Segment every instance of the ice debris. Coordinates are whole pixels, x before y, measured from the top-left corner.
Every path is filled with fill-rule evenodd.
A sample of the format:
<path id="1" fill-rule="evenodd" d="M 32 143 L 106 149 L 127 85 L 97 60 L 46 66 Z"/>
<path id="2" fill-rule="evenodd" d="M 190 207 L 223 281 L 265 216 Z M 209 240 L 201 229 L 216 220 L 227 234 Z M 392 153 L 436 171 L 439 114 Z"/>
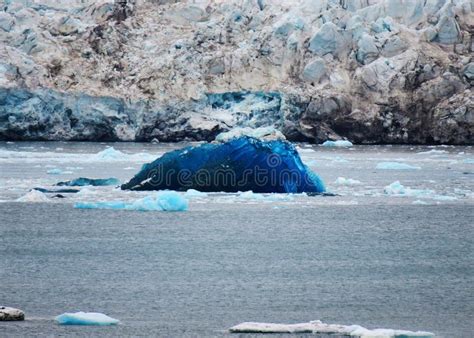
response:
<path id="1" fill-rule="evenodd" d="M 115 325 L 119 323 L 119 320 L 113 318 L 101 313 L 88 312 L 78 312 L 74 313 L 65 313 L 56 317 L 55 318 L 56 322 L 61 325 Z"/>
<path id="2" fill-rule="evenodd" d="M 350 186 L 357 185 L 361 184 L 361 182 L 357 180 L 349 178 L 339 177 L 333 182 L 337 185 L 341 185 Z"/>
<path id="3" fill-rule="evenodd" d="M 104 150 L 99 152 L 95 156 L 97 160 L 118 160 L 123 159 L 126 155 L 122 152 L 118 150 L 114 149 L 114 147 L 109 147 Z"/>
<path id="4" fill-rule="evenodd" d="M 188 189 L 184 195 L 185 197 L 190 198 L 208 197 L 207 193 L 202 192 L 194 189 Z"/>
<path id="5" fill-rule="evenodd" d="M 421 169 L 420 167 L 411 165 L 405 163 L 397 162 L 381 162 L 376 165 L 376 169 L 383 170 L 417 170 Z"/>
<path id="6" fill-rule="evenodd" d="M 227 142 L 234 138 L 238 138 L 243 136 L 247 136 L 259 139 L 272 140 L 286 140 L 285 136 L 278 130 L 272 127 L 262 127 L 258 128 L 242 127 L 238 127 L 229 131 L 220 133 L 216 136 L 215 140 L 219 142 Z"/>
<path id="7" fill-rule="evenodd" d="M 60 169 L 56 168 L 52 169 L 51 169 L 47 171 L 47 174 L 54 175 L 59 175 L 63 173 L 64 172 Z"/>
<path id="8" fill-rule="evenodd" d="M 328 140 L 323 143 L 322 142 L 322 146 L 329 147 L 350 147 L 354 145 L 349 141 L 345 140 L 340 140 L 334 141 Z"/>
<path id="9" fill-rule="evenodd" d="M 10 307 L 0 306 L 0 321 L 23 321 L 25 317 L 25 315 L 23 311 L 22 310 Z"/>
<path id="10" fill-rule="evenodd" d="M 321 179 L 306 166 L 302 162 L 295 148 L 291 143 L 280 140 L 266 141 L 244 136 L 236 138 L 224 143 L 207 143 L 194 147 L 189 147 L 169 152 L 149 164 L 145 164 L 140 172 L 127 183 L 122 185 L 121 189 L 140 190 L 160 190 L 169 189 L 182 191 L 193 189 L 205 192 L 227 192 L 252 191 L 258 193 L 299 193 L 303 192 L 318 193 L 324 192 L 325 188 Z"/>
<path id="11" fill-rule="evenodd" d="M 19 202 L 28 202 L 32 203 L 43 202 L 49 202 L 48 198 L 43 192 L 33 189 L 23 196 L 17 199 L 16 201 Z"/>
<path id="12" fill-rule="evenodd" d="M 384 190 L 385 194 L 392 195 L 404 196 L 423 197 L 431 197 L 436 193 L 432 190 L 418 189 L 414 189 L 407 187 L 403 186 L 400 182 L 401 181 L 395 181 L 389 185 L 384 188 Z"/>
<path id="13" fill-rule="evenodd" d="M 60 186 L 100 186 L 119 185 L 120 183 L 119 179 L 114 178 L 98 179 L 94 179 L 82 177 L 75 179 L 69 181 L 59 182 L 55 185 Z"/>
<path id="14" fill-rule="evenodd" d="M 182 196 L 178 193 L 173 191 L 160 191 L 154 195 L 145 197 L 132 202 L 117 201 L 101 202 L 78 202 L 74 204 L 74 207 L 80 209 L 106 209 L 119 210 L 142 211 L 187 211 L 189 203 L 187 199 Z"/>
<path id="15" fill-rule="evenodd" d="M 355 337 L 367 337 L 390 338 L 412 338 L 410 337 L 423 338 L 432 337 L 435 335 L 430 332 L 418 331 L 414 332 L 405 330 L 381 329 L 374 329 L 370 330 L 358 325 L 351 325 L 329 324 L 324 323 L 318 320 L 319 321 L 312 321 L 307 323 L 289 324 L 260 323 L 256 322 L 245 322 L 237 325 L 230 328 L 229 331 L 233 333 L 293 333 L 299 334 L 304 333 L 345 335 Z"/>

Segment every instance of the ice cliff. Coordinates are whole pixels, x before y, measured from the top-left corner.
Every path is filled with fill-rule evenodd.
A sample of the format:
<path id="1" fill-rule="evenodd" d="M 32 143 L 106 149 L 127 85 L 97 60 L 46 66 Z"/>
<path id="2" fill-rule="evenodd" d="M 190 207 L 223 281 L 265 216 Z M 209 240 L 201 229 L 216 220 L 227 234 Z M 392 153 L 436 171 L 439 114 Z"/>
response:
<path id="1" fill-rule="evenodd" d="M 474 144 L 474 62 L 473 57 L 474 5 L 471 0 L 315 0 L 290 1 L 254 0 L 205 1 L 143 0 L 104 1 L 0 0 L 0 139 L 35 140 L 151 140 L 155 138 L 161 141 L 196 140 L 213 140 L 217 134 L 236 128 L 276 127 L 287 139 L 317 142 L 344 138 L 356 143 L 437 143 Z"/>

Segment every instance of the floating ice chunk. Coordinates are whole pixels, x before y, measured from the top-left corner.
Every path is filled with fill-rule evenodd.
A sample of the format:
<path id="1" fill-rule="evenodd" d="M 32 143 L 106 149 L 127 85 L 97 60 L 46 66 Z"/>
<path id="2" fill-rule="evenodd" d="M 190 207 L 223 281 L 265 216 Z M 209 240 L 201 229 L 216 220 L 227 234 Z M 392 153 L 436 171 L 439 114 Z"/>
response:
<path id="1" fill-rule="evenodd" d="M 222 132 L 216 136 L 215 140 L 219 142 L 227 142 L 234 138 L 238 138 L 243 136 L 247 136 L 259 139 L 272 140 L 286 140 L 285 136 L 278 130 L 272 127 L 266 127 L 254 128 L 246 127 L 240 128 L 242 127 L 238 127 L 226 132 Z"/>
<path id="2" fill-rule="evenodd" d="M 445 195 L 437 195 L 433 196 L 434 201 L 435 200 L 442 201 L 453 201 L 457 200 L 457 197 Z"/>
<path id="3" fill-rule="evenodd" d="M 425 205 L 429 204 L 425 201 L 421 200 L 416 200 L 412 202 L 412 204 L 417 205 Z"/>
<path id="4" fill-rule="evenodd" d="M 82 312 L 77 312 L 75 313 L 65 313 L 56 317 L 55 319 L 58 324 L 63 325 L 115 325 L 119 323 L 119 320 L 115 319 L 104 314 L 100 313 L 88 312 L 90 313 Z"/>
<path id="5" fill-rule="evenodd" d="M 184 195 L 185 197 L 190 198 L 206 197 L 208 196 L 207 193 L 202 192 L 194 189 L 188 189 Z"/>
<path id="6" fill-rule="evenodd" d="M 444 154 L 448 152 L 444 150 L 439 150 L 433 149 L 428 151 L 419 152 L 416 154 L 423 155 L 440 154 Z"/>
<path id="7" fill-rule="evenodd" d="M 51 169 L 47 171 L 47 174 L 54 175 L 58 175 L 63 174 L 63 171 L 61 169 L 55 168 L 53 169 Z"/>
<path id="8" fill-rule="evenodd" d="M 114 149 L 114 147 L 109 147 L 104 150 L 99 152 L 95 156 L 97 160 L 112 160 L 123 159 L 126 155 L 122 152 L 118 150 Z"/>
<path id="9" fill-rule="evenodd" d="M 315 153 L 315 151 L 314 150 L 310 148 L 306 148 L 296 147 L 297 151 L 300 153 Z"/>
<path id="10" fill-rule="evenodd" d="M 431 198 L 435 196 L 435 192 L 433 190 L 423 189 L 412 189 L 408 187 L 403 186 L 400 182 L 401 181 L 395 181 L 389 185 L 384 188 L 384 190 L 385 194 L 389 195 L 402 196 L 417 197 L 422 198 Z"/>
<path id="11" fill-rule="evenodd" d="M 229 331 L 233 333 L 294 333 L 299 334 L 303 333 L 344 335 L 358 337 L 399 338 L 406 338 L 415 337 L 419 338 L 424 337 L 433 337 L 434 333 L 419 331 L 415 332 L 403 330 L 381 329 L 376 329 L 370 330 L 358 325 L 351 325 L 327 324 L 320 321 L 312 321 L 308 323 L 288 324 L 260 323 L 256 322 L 245 322 L 230 328 Z"/>
<path id="12" fill-rule="evenodd" d="M 275 193 L 267 194 L 255 193 L 251 191 L 247 191 L 239 194 L 238 198 L 241 199 L 247 200 L 268 201 L 268 202 L 275 201 L 284 201 L 293 200 L 293 196 L 290 194 L 281 194 Z"/>
<path id="13" fill-rule="evenodd" d="M 119 180 L 115 178 L 97 179 L 93 179 L 81 177 L 79 178 L 68 181 L 63 182 L 59 182 L 55 185 L 60 186 L 102 186 L 117 185 L 121 184 Z"/>
<path id="14" fill-rule="evenodd" d="M 259 193 L 299 193 L 303 192 L 320 193 L 326 191 L 321 179 L 307 167 L 303 163 L 294 146 L 290 143 L 282 140 L 264 141 L 245 136 L 236 138 L 224 143 L 207 143 L 194 147 L 188 147 L 169 152 L 151 163 L 144 165 L 141 171 L 127 183 L 122 185 L 121 189 L 140 190 L 159 190 L 168 189 L 181 190 L 194 189 L 207 192 L 234 192 L 252 190 Z"/>
<path id="15" fill-rule="evenodd" d="M 417 170 L 421 169 L 421 168 L 417 166 L 413 166 L 405 163 L 397 162 L 381 162 L 376 165 L 376 169 L 383 170 Z"/>
<path id="16" fill-rule="evenodd" d="M 339 177 L 333 182 L 338 185 L 343 185 L 350 186 L 357 185 L 361 184 L 361 182 L 357 180 L 349 178 Z"/>
<path id="17" fill-rule="evenodd" d="M 328 140 L 323 143 L 322 142 L 322 146 L 329 147 L 350 147 L 354 145 L 349 141 L 345 140 L 340 140 L 334 141 Z"/>
<path id="18" fill-rule="evenodd" d="M 80 209 L 103 209 L 141 211 L 183 211 L 188 210 L 189 201 L 176 192 L 172 191 L 161 191 L 152 196 L 148 196 L 130 203 L 130 202 L 119 201 L 101 202 L 78 202 L 74 204 L 74 207 Z"/>
<path id="19" fill-rule="evenodd" d="M 18 202 L 30 202 L 34 203 L 41 202 L 48 202 L 50 201 L 46 195 L 44 193 L 37 190 L 32 190 L 28 192 L 28 193 L 21 197 L 16 200 Z"/>
<path id="20" fill-rule="evenodd" d="M 474 164 L 474 159 L 473 159 L 467 158 L 469 159 L 465 159 L 464 158 L 463 163 L 468 164 Z"/>

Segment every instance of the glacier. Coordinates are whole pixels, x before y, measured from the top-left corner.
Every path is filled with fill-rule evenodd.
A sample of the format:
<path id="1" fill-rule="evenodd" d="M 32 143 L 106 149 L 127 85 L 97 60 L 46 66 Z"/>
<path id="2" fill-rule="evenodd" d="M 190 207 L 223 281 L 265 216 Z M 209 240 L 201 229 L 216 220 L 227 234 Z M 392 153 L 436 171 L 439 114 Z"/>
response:
<path id="1" fill-rule="evenodd" d="M 94 179 L 82 177 L 80 177 L 75 179 L 67 181 L 58 182 L 56 185 L 59 186 L 102 186 L 119 185 L 120 183 L 121 182 L 117 179 L 112 177 L 111 178 L 99 179 Z"/>
<path id="2" fill-rule="evenodd" d="M 224 143 L 206 143 L 195 147 L 191 146 L 169 152 L 152 162 L 143 166 L 140 172 L 129 181 L 120 187 L 125 190 L 164 190 L 168 189 L 182 191 L 192 189 L 204 192 L 228 192 L 251 191 L 258 193 L 322 193 L 326 190 L 320 177 L 311 171 L 301 160 L 296 149 L 291 143 L 280 140 L 265 141 L 245 136 L 233 139 Z"/>
<path id="3" fill-rule="evenodd" d="M 61 325 L 117 325 L 120 321 L 101 313 L 87 312 L 77 312 L 75 313 L 64 313 L 54 318 L 56 322 Z"/>

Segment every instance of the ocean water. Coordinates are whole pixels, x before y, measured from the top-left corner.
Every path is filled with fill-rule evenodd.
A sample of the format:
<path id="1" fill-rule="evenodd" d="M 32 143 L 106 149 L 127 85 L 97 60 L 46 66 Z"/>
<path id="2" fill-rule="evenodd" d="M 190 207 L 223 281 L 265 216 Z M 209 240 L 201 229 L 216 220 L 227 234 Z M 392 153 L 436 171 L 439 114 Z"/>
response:
<path id="1" fill-rule="evenodd" d="M 116 177 L 124 181 L 138 171 L 142 164 L 179 145 L 112 144 L 125 154 L 105 159 L 96 154 L 108 145 L 96 143 L 0 143 L 0 281 L 0 304 L 24 309 L 27 319 L 23 322 L 0 323 L 0 336 L 187 336 L 225 336 L 229 327 L 245 321 L 293 323 L 320 319 L 326 323 L 357 324 L 370 328 L 385 328 L 432 331 L 439 337 L 473 337 L 474 292 L 474 178 L 473 149 L 469 147 L 396 147 L 382 146 L 335 149 L 301 145 L 303 160 L 320 174 L 329 190 L 339 195 L 334 197 L 297 196 L 242 198 L 237 194 L 215 194 L 191 199 L 189 211 L 178 213 L 75 209 L 72 204 L 77 201 L 132 200 L 146 196 L 147 192 L 124 192 L 112 187 L 87 188 L 78 194 L 36 203 L 14 201 L 36 186 L 49 187 L 56 182 L 80 176 L 100 178 Z M 122 321 L 115 327 L 58 326 L 52 318 L 62 313 L 77 311 L 102 312 Z M 417 170 L 376 170 L 377 163 L 394 161 L 421 167 Z M 385 193 L 384 187 L 397 180 L 415 192 L 399 196 Z M 355 185 L 335 184 L 337 176 L 361 181 Z M 60 169 L 64 174 L 46 174 L 50 169 Z"/>

